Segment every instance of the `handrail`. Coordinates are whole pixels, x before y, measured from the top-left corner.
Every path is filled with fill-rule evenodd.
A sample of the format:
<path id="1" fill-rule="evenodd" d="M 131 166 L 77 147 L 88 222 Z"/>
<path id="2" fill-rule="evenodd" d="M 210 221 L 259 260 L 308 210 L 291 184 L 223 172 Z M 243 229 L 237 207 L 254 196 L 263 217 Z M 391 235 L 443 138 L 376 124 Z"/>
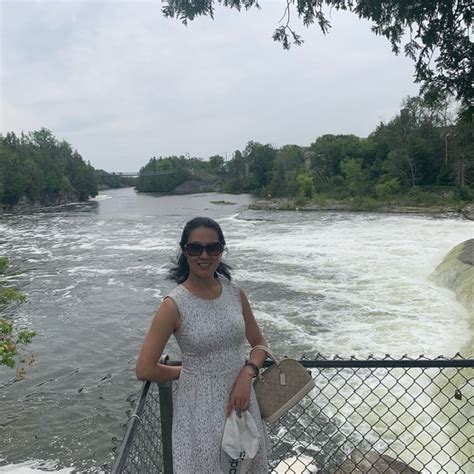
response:
<path id="1" fill-rule="evenodd" d="M 316 440 L 323 447 L 317 459 L 319 468 L 329 466 L 337 468 L 333 456 L 336 452 L 338 461 L 346 457 L 345 467 L 350 466 L 356 469 L 359 463 L 370 463 L 376 471 L 377 458 L 394 465 L 399 462 L 393 455 L 397 456 L 397 447 L 406 448 L 410 438 L 411 423 L 419 423 L 426 442 L 432 442 L 443 449 L 451 466 L 458 466 L 458 472 L 467 472 L 469 436 L 462 427 L 469 426 L 469 412 L 474 404 L 474 397 L 471 390 L 464 390 L 466 386 L 472 387 L 474 382 L 471 370 L 474 366 L 474 358 L 465 358 L 458 354 L 451 358 L 441 356 L 431 359 L 421 356 L 417 358 L 403 357 L 397 360 L 388 355 L 378 359 L 371 355 L 364 360 L 353 357 L 346 359 L 336 356 L 331 360 L 317 353 L 311 361 L 304 356 L 299 360 L 307 369 L 315 369 L 312 374 L 319 382 L 317 391 L 285 421 L 284 417 L 271 431 L 277 458 L 290 467 L 300 454 L 292 448 L 299 438 L 306 436 L 304 443 L 312 443 Z M 172 473 L 171 433 L 172 417 L 172 392 L 176 385 L 171 383 L 159 384 L 144 382 L 134 410 L 128 421 L 125 435 L 111 470 L 113 474 L 123 473 L 146 472 L 151 469 L 155 472 Z M 441 446 L 433 433 L 443 431 L 446 427 L 434 418 L 439 411 L 448 420 L 456 418 L 458 438 L 448 442 L 453 443 L 448 450 L 444 437 Z M 358 452 L 363 458 L 350 457 L 344 449 L 345 443 L 354 448 L 354 440 L 347 438 L 346 428 L 352 430 L 361 444 L 354 450 L 354 457 Z M 422 393 L 426 395 L 432 386 L 436 393 L 444 387 L 449 387 L 449 393 L 431 396 L 423 403 L 416 403 L 416 398 Z M 357 406 L 350 402 L 352 409 L 347 413 L 339 403 L 349 403 L 349 398 L 361 404 L 361 412 L 352 420 L 350 413 L 356 413 Z M 150 434 L 159 437 L 159 450 L 150 450 L 148 442 Z M 369 376 L 376 384 L 357 376 L 357 369 L 373 369 Z M 381 443 L 376 447 L 372 438 L 366 438 L 364 429 L 378 437 Z M 328 431 L 318 429 L 310 434 L 307 423 L 314 423 L 315 427 L 327 426 Z M 413 462 L 421 469 L 427 469 L 427 461 L 414 458 Z M 161 360 L 168 365 L 180 366 L 182 361 L 172 360 Z M 381 422 L 382 428 L 372 426 L 370 415 Z M 381 417 L 386 413 L 393 417 L 382 423 Z M 453 456 L 457 451 L 461 452 L 461 460 L 454 460 Z M 394 423 L 401 430 L 395 439 Z M 398 391 L 390 389 L 394 383 L 400 383 Z M 443 377 L 443 383 L 438 385 L 435 380 L 438 376 Z M 289 433 L 281 438 L 280 426 Z M 272 361 L 268 358 L 264 363 L 265 367 L 272 365 Z M 389 430 L 388 442 L 384 437 L 384 430 Z M 364 449 L 373 449 L 364 458 Z M 405 377 L 414 381 L 407 386 Z M 309 459 L 301 454 L 301 463 Z M 397 443 L 392 451 L 389 443 Z M 413 392 L 408 391 L 408 387 L 415 387 Z M 307 411 L 310 404 L 315 410 Z M 295 427 L 301 421 L 301 429 Z M 384 386 L 385 377 L 390 377 Z M 448 369 L 458 369 L 454 373 Z M 358 380 L 355 385 L 350 380 Z M 402 378 L 405 382 L 396 382 Z M 430 402 L 433 408 L 427 408 Z M 432 426 L 438 427 L 432 432 Z M 382 466 L 382 472 L 388 468 Z M 147 430 L 152 425 L 153 431 Z M 444 435 L 449 437 L 449 430 Z M 359 394 L 355 399 L 350 397 Z"/>
<path id="2" fill-rule="evenodd" d="M 147 381 L 143 383 L 140 393 L 137 405 L 132 415 L 130 416 L 126 432 L 123 440 L 132 440 L 138 427 L 141 422 L 141 417 L 145 404 L 146 398 L 150 389 L 151 381 Z M 113 474 L 119 474 L 123 472 L 126 463 L 130 448 L 130 442 L 122 442 L 112 467 L 111 472 Z"/>

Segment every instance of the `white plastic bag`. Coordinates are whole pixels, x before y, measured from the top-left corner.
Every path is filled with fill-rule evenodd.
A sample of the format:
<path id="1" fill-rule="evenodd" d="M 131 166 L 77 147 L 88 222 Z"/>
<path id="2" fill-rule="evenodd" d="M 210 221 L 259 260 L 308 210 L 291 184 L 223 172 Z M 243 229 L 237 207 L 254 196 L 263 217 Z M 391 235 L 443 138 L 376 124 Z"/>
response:
<path id="1" fill-rule="evenodd" d="M 260 441 L 260 434 L 254 419 L 252 415 L 247 411 L 239 413 L 234 410 L 227 419 L 224 430 L 221 447 L 221 468 L 224 474 L 235 474 L 244 473 L 248 467 L 251 461 L 257 453 Z"/>

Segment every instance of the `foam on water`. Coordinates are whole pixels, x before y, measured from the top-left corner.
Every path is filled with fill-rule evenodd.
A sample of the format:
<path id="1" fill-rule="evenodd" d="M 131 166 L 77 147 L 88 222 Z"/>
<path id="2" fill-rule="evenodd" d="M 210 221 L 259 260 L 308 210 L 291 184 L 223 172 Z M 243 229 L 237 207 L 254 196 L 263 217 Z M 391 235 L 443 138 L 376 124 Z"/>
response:
<path id="1" fill-rule="evenodd" d="M 396 355 L 422 353 L 433 355 L 444 353 L 453 355 L 469 337 L 467 312 L 456 302 L 452 293 L 438 287 L 429 280 L 429 275 L 451 247 L 472 235 L 473 227 L 455 218 L 448 222 L 426 217 L 375 216 L 353 215 L 342 219 L 326 220 L 323 226 L 319 220 L 305 219 L 292 225 L 280 222 L 256 222 L 233 219 L 236 229 L 229 240 L 230 256 L 237 254 L 241 263 L 235 276 L 251 288 L 264 286 L 275 289 L 275 302 L 268 298 L 258 296 L 251 298 L 257 315 L 268 321 L 268 315 L 273 313 L 272 322 L 286 332 L 295 318 L 300 331 L 293 329 L 291 336 L 298 334 L 302 345 L 315 344 L 321 352 L 351 354 L 355 352 L 383 354 L 390 352 Z M 331 329 L 317 336 L 309 329 L 316 322 Z M 449 231 L 440 235 L 439 224 Z"/>
<path id="2" fill-rule="evenodd" d="M 105 194 L 99 193 L 96 197 L 92 198 L 89 198 L 89 201 L 98 202 L 104 201 L 110 199 L 112 199 L 112 196 Z"/>
<path id="3" fill-rule="evenodd" d="M 74 468 L 68 468 L 58 469 L 59 461 L 55 460 L 42 461 L 40 460 L 33 460 L 15 464 L 11 464 L 0 466 L 0 473 L 21 474 L 43 474 L 46 472 L 53 472 L 61 474 L 67 474 L 71 473 L 76 472 Z"/>

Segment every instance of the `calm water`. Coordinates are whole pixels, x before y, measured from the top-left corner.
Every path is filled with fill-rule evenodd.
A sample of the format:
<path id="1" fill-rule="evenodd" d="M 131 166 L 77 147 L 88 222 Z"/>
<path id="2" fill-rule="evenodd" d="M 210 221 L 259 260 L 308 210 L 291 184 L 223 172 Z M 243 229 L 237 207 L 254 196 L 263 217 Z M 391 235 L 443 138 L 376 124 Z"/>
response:
<path id="1" fill-rule="evenodd" d="M 174 285 L 165 279 L 170 260 L 174 256 L 183 224 L 194 215 L 208 215 L 220 221 L 229 244 L 226 259 L 233 267 L 235 278 L 246 290 L 268 341 L 278 354 L 369 355 L 453 355 L 471 339 L 468 316 L 450 291 L 437 287 L 427 277 L 453 246 L 474 236 L 474 223 L 459 218 L 330 212 L 314 213 L 248 211 L 249 196 L 209 194 L 162 197 L 135 194 L 132 189 L 107 191 L 92 202 L 20 216 L 7 216 L 0 220 L 0 254 L 8 255 L 14 267 L 22 271 L 13 281 L 30 299 L 14 311 L 17 324 L 33 328 L 38 334 L 31 347 L 38 360 L 23 382 L 12 382 L 12 372 L 0 367 L 0 466 L 32 460 L 46 460 L 50 468 L 73 467 L 94 472 L 111 459 L 112 438 L 124 435 L 120 425 L 126 421 L 127 397 L 139 390 L 140 384 L 134 378 L 134 361 L 152 316 L 161 299 Z M 177 355 L 175 344 L 171 344 L 167 352 Z M 224 200 L 233 204 L 224 205 L 210 202 Z"/>

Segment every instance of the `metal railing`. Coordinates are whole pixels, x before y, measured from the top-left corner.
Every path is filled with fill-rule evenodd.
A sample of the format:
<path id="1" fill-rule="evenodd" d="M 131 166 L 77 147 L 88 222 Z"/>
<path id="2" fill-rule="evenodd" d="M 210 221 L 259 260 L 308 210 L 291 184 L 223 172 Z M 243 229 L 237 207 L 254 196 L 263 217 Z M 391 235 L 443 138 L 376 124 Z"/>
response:
<path id="1" fill-rule="evenodd" d="M 474 473 L 473 441 L 474 437 L 474 359 L 465 359 L 458 354 L 453 358 L 438 357 L 434 359 L 405 357 L 396 360 L 388 356 L 382 359 L 369 358 L 365 360 L 335 358 L 330 360 L 318 355 L 315 360 L 301 359 L 302 364 L 311 370 L 317 387 L 275 424 L 268 426 L 272 450 L 269 462 L 269 473 L 348 473 L 414 473 L 419 472 Z M 172 473 L 171 431 L 173 394 L 177 386 L 176 382 L 161 385 L 145 382 L 139 395 L 133 404 L 134 408 L 112 469 L 112 473 Z"/>

